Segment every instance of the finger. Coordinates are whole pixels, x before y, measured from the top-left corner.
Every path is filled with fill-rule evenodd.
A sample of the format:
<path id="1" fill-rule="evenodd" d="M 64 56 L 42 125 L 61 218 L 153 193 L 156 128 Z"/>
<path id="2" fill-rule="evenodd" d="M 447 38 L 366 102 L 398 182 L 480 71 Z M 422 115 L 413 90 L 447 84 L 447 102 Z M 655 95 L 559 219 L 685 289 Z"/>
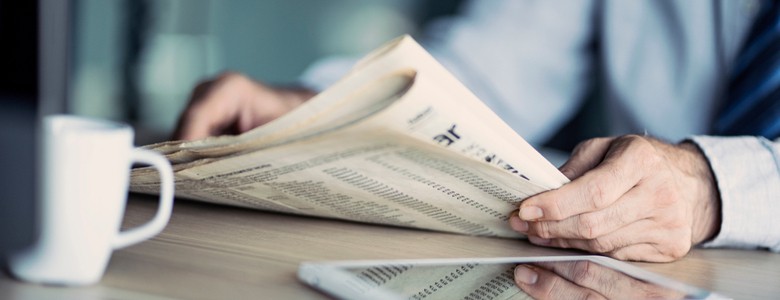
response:
<path id="1" fill-rule="evenodd" d="M 181 123 L 181 128 L 179 131 L 179 139 L 186 140 L 193 140 L 225 134 L 231 134 L 236 133 L 231 128 L 237 119 L 236 114 L 226 113 L 223 108 L 218 107 L 213 109 L 201 108 L 187 112 Z"/>
<path id="2" fill-rule="evenodd" d="M 529 241 L 535 244 L 563 248 L 573 248 L 595 253 L 608 253 L 630 245 L 657 241 L 659 238 L 655 237 L 656 233 L 652 229 L 654 222 L 648 219 L 644 219 L 628 225 L 617 231 L 595 239 L 568 239 L 560 238 L 546 239 L 535 236 L 529 236 Z"/>
<path id="3" fill-rule="evenodd" d="M 549 270 L 578 285 L 595 291 L 611 299 L 618 296 L 629 299 L 633 299 L 636 297 L 629 297 L 632 293 L 631 284 L 639 283 L 639 281 L 613 270 L 587 260 L 579 261 L 557 262 L 538 263 L 536 264 Z"/>
<path id="4" fill-rule="evenodd" d="M 548 221 L 526 222 L 527 234 L 536 236 L 547 239 L 557 238 L 574 239 L 594 239 L 613 232 L 627 225 L 642 219 L 649 217 L 653 208 L 653 203 L 644 189 L 638 188 L 632 188 L 612 205 L 600 210 L 593 212 L 585 213 L 573 216 L 560 221 Z M 518 222 L 524 222 L 518 217 L 514 224 Z"/>
<path id="5" fill-rule="evenodd" d="M 510 215 L 509 223 L 511 228 L 516 231 L 523 233 L 527 232 L 529 229 L 529 223 L 520 219 L 517 213 L 517 211 L 516 211 L 511 214 Z"/>
<path id="6" fill-rule="evenodd" d="M 577 145 L 574 149 L 572 155 L 566 163 L 559 168 L 561 172 L 570 179 L 574 179 L 579 177 L 586 172 L 592 169 L 602 161 L 608 149 L 610 144 L 614 140 L 613 136 L 609 138 L 596 138 L 585 141 Z"/>
<path id="7" fill-rule="evenodd" d="M 176 128 L 174 132 L 173 138 L 179 140 L 188 140 L 197 139 L 205 134 L 203 126 L 198 120 L 199 110 L 203 110 L 203 102 L 219 83 L 222 77 L 221 76 L 214 79 L 203 81 L 196 85 L 191 92 L 187 106 L 178 119 Z"/>
<path id="8" fill-rule="evenodd" d="M 601 209 L 612 204 L 621 196 L 632 188 L 643 178 L 645 169 L 644 164 L 649 161 L 648 156 L 655 157 L 655 149 L 648 141 L 639 137 L 628 136 L 617 138 L 613 141 L 603 161 L 595 168 L 558 189 L 544 192 L 526 199 L 520 205 L 520 218 L 527 221 L 536 220 L 540 221 L 557 220 L 562 220 L 572 216 Z"/>
<path id="9" fill-rule="evenodd" d="M 551 271 L 569 281 L 580 286 L 593 290 L 610 299 L 683 299 L 686 294 L 675 290 L 669 289 L 660 285 L 646 282 L 627 275 L 624 273 L 601 265 L 590 261 L 570 261 L 568 262 L 551 262 L 535 263 L 535 265 Z"/>
<path id="10" fill-rule="evenodd" d="M 219 134 L 219 130 L 229 126 L 229 124 L 225 124 L 233 119 L 228 114 L 224 112 L 224 108 L 214 102 L 220 100 L 220 95 L 213 95 L 205 99 L 203 99 L 190 105 L 182 114 L 178 122 L 176 130 L 174 134 L 174 139 L 187 140 L 192 140 L 204 138 L 212 135 Z"/>
<path id="11" fill-rule="evenodd" d="M 530 265 L 520 265 L 515 268 L 515 284 L 522 290 L 535 299 L 606 299 L 604 296 L 590 289 L 585 288 L 575 284 L 548 270 Z"/>
<path id="12" fill-rule="evenodd" d="M 681 246 L 677 253 L 672 254 L 666 247 L 659 246 L 659 243 L 647 242 L 649 243 L 633 244 L 625 247 L 619 248 L 605 254 L 611 257 L 622 260 L 633 261 L 664 262 L 672 262 L 684 256 L 690 249 L 690 247 L 684 247 L 683 244 L 677 244 Z"/>
<path id="13" fill-rule="evenodd" d="M 209 119 L 208 115 L 201 113 L 194 108 L 184 113 L 180 120 L 175 135 L 174 133 L 175 139 L 182 140 L 194 140 L 204 138 L 210 136 L 214 130 L 215 131 L 213 122 Z"/>
<path id="14" fill-rule="evenodd" d="M 563 248 L 573 248 L 595 253 L 605 254 L 618 259 L 644 261 L 663 262 L 672 261 L 685 255 L 690 249 L 690 241 L 686 239 L 686 233 L 689 237 L 690 233 L 680 229 L 670 229 L 660 228 L 656 221 L 649 219 L 644 219 L 623 227 L 619 230 L 601 237 L 593 239 L 544 239 L 534 236 L 528 236 L 529 242 L 539 245 Z M 626 252 L 617 250 L 640 244 L 648 244 L 656 246 L 651 248 L 638 248 L 643 252 Z"/>
<path id="15" fill-rule="evenodd" d="M 251 80 L 240 74 L 227 72 L 210 81 L 206 81 L 198 85 L 193 91 L 188 106 L 179 120 L 175 134 L 176 139 L 190 140 L 228 133 L 225 130 L 236 123 L 242 110 L 242 101 L 246 100 L 246 92 L 251 89 Z"/>

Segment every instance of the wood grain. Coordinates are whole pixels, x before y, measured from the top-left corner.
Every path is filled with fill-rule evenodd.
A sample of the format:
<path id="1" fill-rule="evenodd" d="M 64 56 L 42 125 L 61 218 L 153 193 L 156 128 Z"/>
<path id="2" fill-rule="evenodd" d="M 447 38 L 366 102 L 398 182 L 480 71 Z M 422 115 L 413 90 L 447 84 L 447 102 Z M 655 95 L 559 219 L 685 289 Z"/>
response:
<path id="1" fill-rule="evenodd" d="M 257 298 L 262 299 L 327 299 L 325 296 L 297 281 L 296 273 L 299 262 L 310 260 L 479 257 L 561 255 L 582 254 L 578 252 L 537 247 L 520 240 L 468 236 L 271 213 L 181 200 L 177 200 L 171 220 L 164 232 L 151 240 L 115 252 L 102 281 L 97 285 L 78 288 L 53 287 L 17 282 L 4 273 L 0 280 L 0 299 L 41 299 L 45 298 L 74 299 L 108 298 L 117 299 L 164 299 L 168 298 L 209 299 Z M 634 263 L 642 267 L 691 284 L 737 298 L 772 298 L 780 294 L 780 255 L 769 252 L 719 249 L 695 249 L 687 257 L 674 263 L 660 264 Z M 130 227 L 143 223 L 153 215 L 156 205 L 154 199 L 134 194 L 128 206 L 123 227 Z"/>

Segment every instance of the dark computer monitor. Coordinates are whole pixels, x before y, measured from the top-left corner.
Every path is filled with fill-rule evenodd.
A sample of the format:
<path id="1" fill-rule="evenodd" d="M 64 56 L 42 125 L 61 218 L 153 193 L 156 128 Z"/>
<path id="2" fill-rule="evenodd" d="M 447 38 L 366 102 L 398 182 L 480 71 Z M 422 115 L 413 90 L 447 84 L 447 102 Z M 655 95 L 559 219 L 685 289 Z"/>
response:
<path id="1" fill-rule="evenodd" d="M 0 38 L 4 47 L 0 48 L 0 262 L 9 254 L 30 245 L 36 240 L 39 219 L 37 200 L 38 188 L 37 181 L 38 156 L 36 127 L 42 115 L 66 112 L 68 67 L 70 49 L 70 24 L 71 6 L 69 0 L 44 0 L 34 1 L 0 0 Z"/>

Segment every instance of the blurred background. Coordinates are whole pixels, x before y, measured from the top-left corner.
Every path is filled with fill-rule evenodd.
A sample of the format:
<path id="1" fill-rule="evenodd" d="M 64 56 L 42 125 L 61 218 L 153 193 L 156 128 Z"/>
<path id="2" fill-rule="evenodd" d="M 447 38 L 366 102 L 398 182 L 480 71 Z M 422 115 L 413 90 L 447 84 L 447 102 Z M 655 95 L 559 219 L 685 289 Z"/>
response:
<path id="1" fill-rule="evenodd" d="M 241 72 L 268 83 L 293 84 L 304 69 L 320 57 L 332 55 L 361 55 L 390 39 L 405 33 L 417 35 L 423 25 L 433 19 L 456 13 L 461 1 L 429 0 L 195 0 L 74 0 L 72 5 L 73 43 L 67 110 L 72 113 L 116 120 L 131 123 L 139 132 L 139 143 L 149 143 L 168 139 L 194 85 L 203 80 L 228 70 Z"/>

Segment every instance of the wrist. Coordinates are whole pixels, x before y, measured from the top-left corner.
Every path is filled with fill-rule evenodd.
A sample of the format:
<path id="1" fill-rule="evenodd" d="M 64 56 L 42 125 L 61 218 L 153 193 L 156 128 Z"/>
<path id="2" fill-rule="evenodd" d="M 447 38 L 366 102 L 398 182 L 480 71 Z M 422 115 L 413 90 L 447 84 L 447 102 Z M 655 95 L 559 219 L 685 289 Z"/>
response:
<path id="1" fill-rule="evenodd" d="M 692 224 L 692 244 L 696 245 L 714 238 L 719 233 L 721 221 L 720 202 L 720 197 L 714 175 L 708 161 L 699 147 L 695 144 L 688 141 L 684 141 L 677 146 L 686 154 L 682 156 L 682 163 L 687 166 L 685 172 L 694 178 L 696 188 L 693 197 L 692 213 L 693 217 Z"/>

